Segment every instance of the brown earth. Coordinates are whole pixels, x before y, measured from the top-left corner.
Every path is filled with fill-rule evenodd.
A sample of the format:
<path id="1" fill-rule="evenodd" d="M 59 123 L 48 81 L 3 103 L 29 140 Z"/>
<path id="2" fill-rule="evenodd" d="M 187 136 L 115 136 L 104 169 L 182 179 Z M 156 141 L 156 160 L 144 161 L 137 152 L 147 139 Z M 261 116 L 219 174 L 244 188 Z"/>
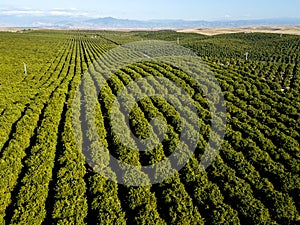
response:
<path id="1" fill-rule="evenodd" d="M 0 32 L 11 32 L 15 33 L 18 32 L 23 32 L 25 30 L 38 30 L 38 28 L 8 28 L 2 27 L 4 28 L 0 27 Z"/>
<path id="2" fill-rule="evenodd" d="M 256 32 L 263 33 L 268 33 L 285 34 L 289 34 L 300 35 L 300 27 L 284 26 L 254 26 L 256 27 L 252 27 L 232 28 L 209 28 L 189 29 L 180 29 L 176 30 L 177 32 L 190 33 L 195 33 L 207 35 L 211 36 L 213 35 L 229 33 L 252 33 Z"/>
<path id="3" fill-rule="evenodd" d="M 179 29 L 175 30 L 178 32 L 187 33 L 195 33 L 212 36 L 213 35 L 229 33 L 253 33 L 257 32 L 262 33 L 268 33 L 285 34 L 289 34 L 300 35 L 300 27 L 286 26 L 255 26 L 253 27 L 231 28 L 210 28 L 188 29 Z M 1 28 L 0 26 L 0 32 L 19 32 L 24 30 L 24 28 Z M 128 32 L 131 31 L 143 30 L 146 31 L 157 31 L 162 29 L 111 29 L 111 30 Z M 34 30 L 39 30 L 38 28 L 34 28 Z M 107 29 L 102 29 L 105 30 Z"/>

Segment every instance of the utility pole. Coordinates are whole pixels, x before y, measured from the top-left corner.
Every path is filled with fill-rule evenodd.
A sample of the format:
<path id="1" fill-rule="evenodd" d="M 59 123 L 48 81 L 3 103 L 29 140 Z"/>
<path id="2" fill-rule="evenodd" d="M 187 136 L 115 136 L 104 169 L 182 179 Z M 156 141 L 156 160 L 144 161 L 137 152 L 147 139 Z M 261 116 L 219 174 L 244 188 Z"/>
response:
<path id="1" fill-rule="evenodd" d="M 249 53 L 247 51 L 245 55 L 246 57 L 246 62 L 248 59 Z"/>
<path id="2" fill-rule="evenodd" d="M 24 74 L 27 75 L 27 67 L 26 63 L 22 63 L 24 64 Z"/>

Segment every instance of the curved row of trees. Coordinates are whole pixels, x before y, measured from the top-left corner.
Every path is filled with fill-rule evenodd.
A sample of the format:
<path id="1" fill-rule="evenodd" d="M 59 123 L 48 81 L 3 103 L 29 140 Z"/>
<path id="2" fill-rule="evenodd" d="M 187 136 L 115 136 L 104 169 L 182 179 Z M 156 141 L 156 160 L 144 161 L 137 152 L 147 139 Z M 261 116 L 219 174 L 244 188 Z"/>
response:
<path id="1" fill-rule="evenodd" d="M 299 79 L 299 67 L 297 63 L 298 40 L 291 36 L 236 34 L 226 36 L 225 40 L 238 40 L 239 45 L 225 44 L 223 36 L 210 38 L 193 34 L 180 34 L 181 42 L 187 46 L 192 39 L 194 49 L 204 49 L 203 58 L 208 67 L 201 65 L 192 69 L 201 74 L 209 73 L 217 78 L 226 102 L 227 122 L 225 137 L 218 156 L 207 169 L 203 169 L 203 156 L 212 133 L 211 128 L 212 118 L 207 97 L 195 79 L 182 70 L 166 63 L 150 61 L 128 65 L 111 75 L 112 66 L 118 67 L 118 62 L 139 54 L 126 55 L 126 50 L 109 54 L 104 54 L 118 44 L 151 37 L 174 40 L 175 32 L 163 31 L 155 33 L 135 32 L 122 35 L 111 32 L 88 32 L 69 31 L 48 33 L 39 31 L 27 34 L 46 40 L 52 35 L 61 42 L 51 50 L 44 66 L 35 68 L 38 72 L 32 73 L 20 80 L 18 87 L 11 85 L 13 92 L 11 99 L 5 98 L 7 105 L 0 109 L 0 132 L 4 132 L 0 140 L 0 193 L 0 224 L 7 224 L 190 224 L 295 224 L 299 217 L 299 141 L 300 135 L 299 122 L 299 95 L 296 90 Z M 112 107 L 117 98 L 124 100 L 141 95 L 146 92 L 149 97 L 138 100 L 132 109 L 123 112 Z M 250 43 L 254 43 L 254 50 L 265 44 L 271 49 L 263 53 L 253 50 L 246 62 L 241 54 Z M 142 167 L 158 163 L 164 160 L 165 164 L 149 175 Z M 189 102 L 181 96 L 184 90 L 188 95 L 198 112 L 187 111 Z M 148 183 L 159 179 L 169 173 L 173 174 L 167 179 L 152 186 Z M 271 56 L 271 52 L 277 51 L 273 43 L 277 43 L 282 54 Z M 161 82 L 161 78 L 165 78 L 177 84 L 179 89 L 168 83 Z M 27 84 L 31 88 L 21 96 L 18 92 Z M 192 154 L 189 147 L 196 141 L 196 151 Z M 170 98 L 157 97 L 156 93 L 163 93 Z M 145 83 L 133 83 L 145 77 Z M 116 106 L 128 107 L 126 101 Z M 178 172 L 174 169 L 184 164 L 183 168 Z M 146 186 L 133 186 L 143 181 Z M 147 151 L 138 151 L 141 146 L 146 147 Z M 132 185 L 117 184 L 116 180 Z M 219 45 L 223 47 L 213 54 Z M 200 125 L 198 133 L 195 121 Z M 180 110 L 187 113 L 182 117 Z M 283 86 L 291 88 L 282 91 Z M 138 138 L 133 140 L 132 132 Z M 122 136 L 115 135 L 117 130 Z M 114 158 L 120 161 L 116 165 Z M 190 133 L 183 133 L 188 128 Z M 163 136 L 163 141 L 156 142 Z M 196 133 L 200 136 L 195 140 Z M 113 122 L 118 117 L 118 123 Z M 125 121 L 128 116 L 129 124 Z"/>

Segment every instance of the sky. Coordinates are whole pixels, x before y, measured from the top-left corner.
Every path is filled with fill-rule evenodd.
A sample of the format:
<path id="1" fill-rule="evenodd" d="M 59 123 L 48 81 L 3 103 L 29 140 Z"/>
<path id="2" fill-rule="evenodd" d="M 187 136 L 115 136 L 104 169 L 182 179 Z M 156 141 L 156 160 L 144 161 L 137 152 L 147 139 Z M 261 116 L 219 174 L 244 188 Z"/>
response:
<path id="1" fill-rule="evenodd" d="M 207 20 L 223 20 L 254 19 L 277 18 L 300 18 L 300 1 L 296 0 L 251 0 L 247 1 L 237 0 L 151 0 L 131 0 L 129 1 L 121 0 L 51 0 L 47 1 L 39 0 L 0 0 L 0 15 L 17 15 L 21 14 L 42 15 L 79 15 L 95 17 L 113 17 L 123 19 L 136 19 L 140 20 L 161 19 Z"/>

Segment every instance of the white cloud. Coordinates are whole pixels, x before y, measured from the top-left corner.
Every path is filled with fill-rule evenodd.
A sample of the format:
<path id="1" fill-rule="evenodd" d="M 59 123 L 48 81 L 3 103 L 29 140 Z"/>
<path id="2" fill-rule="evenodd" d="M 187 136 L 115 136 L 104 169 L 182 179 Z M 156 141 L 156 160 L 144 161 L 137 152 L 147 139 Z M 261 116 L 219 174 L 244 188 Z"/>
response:
<path id="1" fill-rule="evenodd" d="M 65 10 L 65 8 L 54 8 L 51 10 L 56 10 L 60 11 L 61 10 Z"/>
<path id="2" fill-rule="evenodd" d="M 86 17 L 91 16 L 91 13 L 89 12 L 79 11 L 78 9 L 74 8 L 64 9 L 66 8 L 55 8 L 51 10 L 41 10 L 26 8 L 27 9 L 21 8 L 23 9 L 1 9 L 0 11 L 0 15 L 13 16 L 31 15 L 32 16 L 88 16 Z"/>
<path id="3" fill-rule="evenodd" d="M 43 15 L 45 12 L 41 10 L 4 10 L 0 12 L 1 15 L 28 15 Z"/>
<path id="4" fill-rule="evenodd" d="M 67 10 L 54 10 L 46 12 L 50 15 L 57 16 L 88 16 L 89 14 L 89 13 L 77 11 L 71 10 L 73 11 Z"/>
<path id="5" fill-rule="evenodd" d="M 34 26 L 39 27 L 49 27 L 54 26 L 57 24 L 51 23 L 47 23 L 39 22 L 35 22 L 31 24 Z"/>

